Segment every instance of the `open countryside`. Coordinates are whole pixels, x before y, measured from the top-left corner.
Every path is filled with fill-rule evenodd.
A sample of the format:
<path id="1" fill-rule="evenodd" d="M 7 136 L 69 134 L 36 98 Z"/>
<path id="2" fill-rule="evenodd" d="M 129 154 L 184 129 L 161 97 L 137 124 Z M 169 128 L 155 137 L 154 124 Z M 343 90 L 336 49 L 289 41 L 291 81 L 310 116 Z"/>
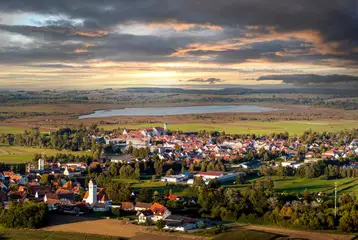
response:
<path id="1" fill-rule="evenodd" d="M 224 132 L 230 134 L 244 134 L 248 133 L 253 134 L 266 134 L 286 132 L 293 135 L 297 134 L 298 135 L 306 131 L 313 130 L 319 132 L 335 132 L 347 129 L 358 127 L 358 121 L 276 121 L 270 122 L 248 121 L 240 121 L 242 122 L 228 123 L 181 123 L 176 123 L 170 124 L 170 129 L 174 131 L 189 131 L 187 132 L 206 131 L 210 132 L 215 131 Z M 99 127 L 109 131 L 119 127 L 121 128 L 136 129 L 144 128 L 153 126 L 154 122 L 150 124 L 130 125 L 99 125 Z"/>
<path id="2" fill-rule="evenodd" d="M 358 61 L 357 0 L 269 1 L 235 0 L 74 0 L 0 0 L 0 240 L 296 240 L 358 240 Z"/>

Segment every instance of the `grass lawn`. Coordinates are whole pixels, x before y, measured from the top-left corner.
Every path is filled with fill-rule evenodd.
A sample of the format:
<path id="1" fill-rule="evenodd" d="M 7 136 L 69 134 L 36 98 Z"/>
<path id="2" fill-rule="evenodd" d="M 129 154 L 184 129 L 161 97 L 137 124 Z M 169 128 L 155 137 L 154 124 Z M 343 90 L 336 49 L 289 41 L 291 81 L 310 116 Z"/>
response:
<path id="1" fill-rule="evenodd" d="M 305 131 L 311 129 L 317 132 L 333 132 L 340 131 L 346 129 L 350 129 L 358 127 L 358 121 L 280 121 L 272 122 L 250 121 L 240 121 L 242 122 L 218 123 L 197 123 L 175 124 L 169 124 L 169 130 L 196 131 L 202 130 L 211 131 L 224 131 L 230 134 L 250 133 L 261 134 L 269 134 L 275 132 L 283 132 L 287 131 L 291 134 L 301 134 Z M 118 127 L 136 129 L 141 128 L 158 126 L 162 126 L 162 122 L 157 124 L 153 123 L 152 124 L 130 125 L 100 125 L 99 127 L 108 130 L 112 130 L 118 128 Z"/>
<path id="2" fill-rule="evenodd" d="M 66 240 L 70 239 L 83 240 L 119 240 L 122 238 L 116 237 L 105 236 L 97 235 L 77 233 L 57 232 L 39 230 L 19 229 L 0 229 L 0 239 L 9 240 L 25 240 L 23 239 L 30 240 Z"/>
<path id="3" fill-rule="evenodd" d="M 6 146 L 0 145 L 0 162 L 5 163 L 23 163 L 31 161 L 35 153 L 51 156 L 58 154 L 58 153 L 80 155 L 88 155 L 92 153 L 90 152 L 85 152 L 83 151 L 75 152 L 64 150 L 60 151 L 52 149 L 47 149 L 32 147 L 10 146 Z"/>
<path id="4" fill-rule="evenodd" d="M 277 238 L 281 236 L 274 233 L 271 233 L 260 231 L 249 230 L 240 228 L 236 228 L 224 233 L 218 235 L 213 238 L 215 240 L 234 240 L 238 239 L 249 240 L 269 240 Z"/>

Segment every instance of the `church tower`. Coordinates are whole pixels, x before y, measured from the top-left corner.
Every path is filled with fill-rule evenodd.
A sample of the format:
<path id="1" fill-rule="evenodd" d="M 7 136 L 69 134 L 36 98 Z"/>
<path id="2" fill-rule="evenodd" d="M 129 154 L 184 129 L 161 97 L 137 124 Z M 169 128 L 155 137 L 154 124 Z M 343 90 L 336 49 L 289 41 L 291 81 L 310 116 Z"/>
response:
<path id="1" fill-rule="evenodd" d="M 93 205 L 97 203 L 97 185 L 95 185 L 92 181 L 91 179 L 89 182 L 88 197 L 85 201 L 91 205 Z"/>
<path id="2" fill-rule="evenodd" d="M 45 160 L 43 159 L 39 159 L 38 162 L 38 170 L 40 171 L 44 171 Z"/>

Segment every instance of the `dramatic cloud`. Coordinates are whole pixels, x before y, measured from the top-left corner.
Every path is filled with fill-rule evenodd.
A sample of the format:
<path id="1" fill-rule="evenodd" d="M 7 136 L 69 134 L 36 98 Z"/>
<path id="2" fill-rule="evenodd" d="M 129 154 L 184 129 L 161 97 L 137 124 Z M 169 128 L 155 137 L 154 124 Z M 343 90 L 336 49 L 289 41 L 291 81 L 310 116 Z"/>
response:
<path id="1" fill-rule="evenodd" d="M 332 75 L 327 75 L 307 74 L 295 74 L 291 75 L 272 75 L 262 76 L 257 79 L 260 80 L 281 80 L 286 83 L 301 84 L 322 84 L 349 83 L 353 83 L 357 84 L 358 82 L 358 76 L 344 75 L 340 75 L 336 74 Z"/>
<path id="2" fill-rule="evenodd" d="M 285 79 L 269 79 L 286 83 L 307 82 L 318 83 L 324 80 L 318 76 L 332 76 L 336 79 L 347 79 L 343 75 L 358 77 L 358 13 L 356 0 L 329 1 L 325 0 L 302 0 L 298 1 L 276 0 L 265 1 L 255 0 L 227 0 L 223 1 L 211 0 L 106 0 L 102 1 L 92 0 L 0 0 L 0 88 L 11 86 L 10 82 L 23 81 L 23 73 L 37 72 L 31 79 L 41 79 L 45 83 L 54 87 L 61 81 L 65 84 L 71 84 L 78 79 L 90 77 L 98 79 L 98 83 L 108 84 L 113 82 L 137 84 L 159 84 L 167 82 L 171 84 L 184 84 L 180 79 L 202 80 L 201 83 L 213 84 L 218 80 L 226 84 L 260 84 L 269 82 L 251 80 L 264 78 L 271 74 L 280 74 L 292 77 Z M 54 72 L 51 76 L 42 74 L 49 69 Z M 295 73 L 300 73 L 301 79 L 294 79 Z M 213 75 L 218 76 L 216 80 L 208 81 Z M 199 81 L 186 81 L 194 83 Z"/>
<path id="3" fill-rule="evenodd" d="M 218 83 L 224 82 L 223 80 L 216 78 L 212 78 L 204 79 L 200 78 L 196 78 L 194 79 L 186 80 L 185 82 L 203 83 L 213 84 Z"/>

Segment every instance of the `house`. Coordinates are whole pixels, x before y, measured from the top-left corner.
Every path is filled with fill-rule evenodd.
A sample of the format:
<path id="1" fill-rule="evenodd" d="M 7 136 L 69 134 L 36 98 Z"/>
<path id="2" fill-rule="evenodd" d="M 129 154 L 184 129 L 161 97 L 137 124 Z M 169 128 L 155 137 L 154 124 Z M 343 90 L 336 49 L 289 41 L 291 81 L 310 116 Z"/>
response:
<path id="1" fill-rule="evenodd" d="M 256 168 L 262 165 L 263 164 L 259 161 L 251 161 L 244 163 L 240 164 L 240 167 L 246 169 L 251 169 Z"/>
<path id="2" fill-rule="evenodd" d="M 194 176 L 197 177 L 202 177 L 204 181 L 207 180 L 215 179 L 223 176 L 225 174 L 222 172 L 217 172 L 211 171 L 213 172 L 200 172 Z"/>
<path id="3" fill-rule="evenodd" d="M 63 208 L 62 209 L 63 212 L 68 214 L 77 215 L 81 215 L 89 212 L 89 210 L 88 206 L 84 203 L 75 203 L 77 204 L 70 205 Z"/>
<path id="4" fill-rule="evenodd" d="M 178 201 L 182 198 L 181 197 L 174 194 L 169 194 L 169 195 L 165 197 L 165 199 L 173 201 Z"/>
<path id="5" fill-rule="evenodd" d="M 154 222 L 164 219 L 171 215 L 171 213 L 167 208 L 162 205 L 158 203 L 154 203 L 151 208 L 151 210 L 153 214 L 153 216 L 151 220 Z"/>
<path id="6" fill-rule="evenodd" d="M 167 182 L 174 183 L 183 182 L 187 180 L 189 178 L 188 175 L 182 174 L 177 174 L 179 175 L 163 176 L 161 179 L 162 182 Z"/>
<path id="7" fill-rule="evenodd" d="M 53 211 L 58 209 L 61 202 L 60 201 L 57 194 L 46 194 L 44 198 L 44 203 L 46 203 L 49 211 Z"/>
<path id="8" fill-rule="evenodd" d="M 189 230 L 198 228 L 203 226 L 205 224 L 200 220 L 198 220 L 182 216 L 176 215 L 170 215 L 163 221 L 165 221 L 165 225 L 164 229 L 172 231 L 176 231 L 185 232 Z"/>
<path id="9" fill-rule="evenodd" d="M 51 188 L 47 186 L 31 186 L 27 188 L 30 196 L 40 199 L 43 199 L 44 197 L 47 193 L 51 193 Z"/>
<path id="10" fill-rule="evenodd" d="M 297 163 L 294 161 L 284 161 L 286 162 L 281 162 L 282 167 L 288 167 L 286 166 L 290 167 L 294 165 L 295 164 Z"/>
<path id="11" fill-rule="evenodd" d="M 146 211 L 141 211 L 137 212 L 138 222 L 140 224 L 144 224 L 149 222 L 150 223 L 152 221 L 153 213 L 151 210 L 144 210 Z"/>
<path id="12" fill-rule="evenodd" d="M 94 205 L 92 209 L 95 212 L 106 212 L 110 210 L 110 206 L 109 204 L 101 203 L 98 203 L 94 204 Z"/>
<path id="13" fill-rule="evenodd" d="M 122 210 L 127 211 L 134 211 L 135 209 L 134 204 L 131 202 L 122 202 L 121 207 Z"/>
<path id="14" fill-rule="evenodd" d="M 135 205 L 135 206 L 134 210 L 137 211 L 143 211 L 150 210 L 152 206 L 152 204 L 150 203 L 137 202 Z"/>

